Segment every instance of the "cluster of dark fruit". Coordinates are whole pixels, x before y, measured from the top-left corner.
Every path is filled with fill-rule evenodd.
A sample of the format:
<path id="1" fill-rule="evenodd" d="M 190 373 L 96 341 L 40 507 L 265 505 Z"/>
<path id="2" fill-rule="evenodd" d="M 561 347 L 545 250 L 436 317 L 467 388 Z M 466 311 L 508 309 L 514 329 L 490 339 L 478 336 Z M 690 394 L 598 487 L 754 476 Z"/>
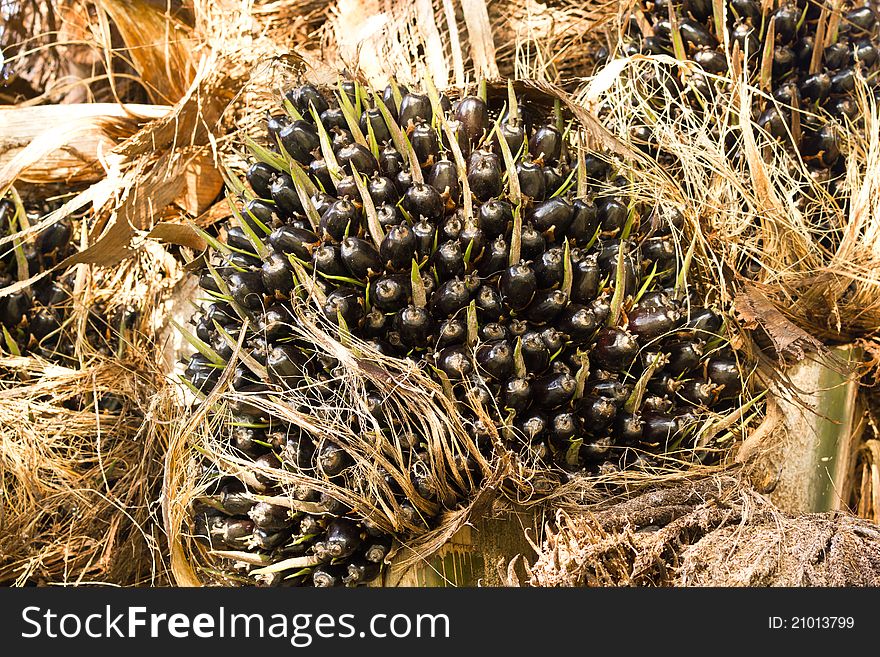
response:
<path id="1" fill-rule="evenodd" d="M 722 337 L 720 316 L 683 296 L 674 284 L 681 276 L 674 234 L 684 219 L 673 207 L 641 207 L 626 195 L 627 182 L 601 154 L 572 151 L 557 113 L 526 104 L 510 112 L 505 104 L 470 95 L 455 102 L 390 86 L 371 103 L 363 89 L 347 81 L 331 97 L 306 84 L 286 93 L 287 113 L 268 117 L 268 147 L 249 169 L 239 224 L 226 229 L 225 243 L 200 281 L 215 301 L 194 319 L 196 337 L 207 347 L 188 359 L 185 376 L 196 390 L 210 391 L 237 342 L 269 374 L 263 381 L 244 362 L 237 364 L 230 387 L 241 393 L 301 387 L 322 407 L 334 396 L 335 363 L 292 334 L 292 296 L 299 293 L 297 274 L 309 276 L 325 299 L 320 312 L 338 333 L 357 337 L 385 355 L 413 360 L 460 400 L 462 420 L 481 450 L 492 453 L 492 430 L 470 410 L 475 394 L 512 450 L 578 472 L 630 466 L 638 454 L 662 454 L 677 445 L 686 446 L 703 414 L 732 405 L 742 389 L 739 367 Z M 280 560 L 291 552 L 331 557 L 330 564 L 358 582 L 368 556 L 349 544 L 367 545 L 376 535 L 347 517 L 344 505 L 311 490 L 295 491 L 295 496 L 324 506 L 324 516 L 245 502 L 231 510 L 219 504 L 230 495 L 247 496 L 238 481 L 226 481 L 232 488 L 215 490 L 216 510 L 202 519 L 201 536 L 221 544 L 260 551 Z M 263 413 L 256 405 L 233 403 L 232 445 L 263 465 L 340 478 L 352 461 L 341 447 Z M 424 500 L 437 501 L 435 482 L 426 474 L 424 445 L 409 443 L 412 486 Z M 431 523 L 424 507 L 400 494 L 397 500 L 412 522 Z M 380 396 L 367 392 L 373 418 L 388 429 Z M 347 581 L 320 568 L 311 572 L 315 585 Z M 342 522 L 346 548 L 331 549 Z M 249 320 L 246 336 L 241 335 L 243 317 Z"/>
<path id="2" fill-rule="evenodd" d="M 5 352 L 34 353 L 51 360 L 59 361 L 72 354 L 72 343 L 60 339 L 65 310 L 69 303 L 69 293 L 63 282 L 46 277 L 29 287 L 0 298 L 0 323 L 5 331 L 1 344 Z M 30 243 L 19 244 L 7 243 L 0 261 L 0 288 L 9 286 L 20 280 L 29 278 L 56 265 L 74 252 L 71 242 L 71 223 L 63 219 L 46 228 Z M 20 231 L 16 218 L 16 205 L 9 199 L 2 199 L 0 205 L 0 235 L 6 236 Z"/>
<path id="3" fill-rule="evenodd" d="M 880 64 L 880 29 L 875 10 L 862 0 L 843 3 L 836 28 L 830 4 L 806 0 L 778 0 L 767 6 L 758 0 L 726 0 L 726 35 L 719 33 L 712 0 L 641 0 L 640 7 L 649 30 L 641 28 L 635 15 L 631 18 L 624 53 L 675 54 L 670 9 L 674 14 L 685 55 L 700 66 L 705 73 L 697 72 L 687 77 L 683 89 L 697 107 L 713 97 L 713 86 L 724 83 L 705 75 L 727 76 L 729 66 L 724 43 L 728 43 L 731 51 L 736 47 L 744 55 L 751 82 L 771 91 L 772 99 L 756 97 L 753 117 L 761 128 L 793 152 L 797 152 L 810 169 L 813 179 L 834 194 L 835 182 L 845 171 L 836 124 L 857 121 L 859 112 L 854 93 L 859 72 L 867 79 L 869 86 L 874 89 Z M 638 126 L 633 137 L 647 149 L 653 148 L 651 129 Z M 829 11 L 823 19 L 823 7 Z"/>

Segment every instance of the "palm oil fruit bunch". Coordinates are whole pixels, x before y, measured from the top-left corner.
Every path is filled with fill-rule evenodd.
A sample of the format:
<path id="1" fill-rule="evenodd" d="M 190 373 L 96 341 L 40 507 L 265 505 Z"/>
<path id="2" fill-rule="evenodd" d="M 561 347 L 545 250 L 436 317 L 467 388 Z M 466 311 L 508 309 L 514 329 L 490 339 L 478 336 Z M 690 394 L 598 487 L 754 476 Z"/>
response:
<path id="1" fill-rule="evenodd" d="M 0 298 L 0 322 L 3 334 L 0 344 L 5 352 L 20 355 L 32 353 L 54 361 L 63 360 L 72 345 L 66 345 L 60 340 L 62 323 L 69 300 L 69 292 L 63 283 L 48 276 L 30 286 Z M 25 280 L 57 264 L 73 253 L 70 220 L 61 220 L 47 227 L 32 240 L 23 242 L 15 241 L 7 243 L 0 260 L 0 289 L 21 280 Z M 10 198 L 0 199 L 0 235 L 5 236 L 17 233 L 24 227 L 20 221 L 25 214 L 24 208 Z"/>
<path id="2" fill-rule="evenodd" d="M 459 414 L 473 441 L 488 458 L 499 448 L 492 429 L 508 449 L 553 469 L 587 473 L 621 467 L 688 443 L 704 415 L 734 405 L 743 388 L 737 363 L 721 333 L 722 317 L 683 294 L 685 280 L 675 243 L 684 218 L 675 207 L 638 203 L 627 194 L 628 182 L 605 155 L 572 147 L 573 126 L 551 102 L 518 101 L 512 85 L 497 98 L 469 94 L 452 102 L 428 85 L 428 94 L 393 85 L 375 94 L 348 80 L 327 93 L 305 83 L 286 92 L 283 111 L 267 116 L 266 145 L 251 146 L 256 157 L 239 189 L 240 207 L 200 279 L 214 301 L 193 319 L 199 351 L 186 363 L 186 378 L 197 391 L 210 392 L 238 342 L 248 359 L 237 364 L 230 386 L 236 391 L 258 394 L 296 388 L 324 409 L 338 386 L 337 361 L 321 356 L 292 329 L 304 289 L 331 334 L 364 342 L 384 356 L 412 360 L 458 401 Z M 294 582 L 314 585 L 358 583 L 376 572 L 369 547 L 387 539 L 355 519 L 345 505 L 306 489 L 293 493 L 326 509 L 316 516 L 254 501 L 254 492 L 236 479 L 219 479 L 208 509 L 200 511 L 200 535 L 216 545 L 255 551 L 272 560 L 312 554 L 325 565 L 296 574 Z M 233 404 L 232 444 L 261 465 L 343 480 L 352 460 L 343 447 L 262 412 L 256 404 Z M 433 522 L 425 501 L 438 502 L 437 484 L 428 473 L 426 447 L 417 439 L 399 441 L 411 466 L 412 500 L 398 490 L 396 500 L 410 524 Z M 366 391 L 369 413 L 382 427 L 390 426 L 381 395 Z M 343 526 L 351 539 L 341 551 L 334 548 Z M 495 428 L 474 410 L 474 399 L 491 415 Z M 271 483 L 257 475 L 261 494 L 272 494 Z M 247 361 L 266 371 L 263 380 Z"/>
<path id="3" fill-rule="evenodd" d="M 683 80 L 682 90 L 697 108 L 712 97 L 712 86 L 721 83 L 716 77 L 730 75 L 728 55 L 736 48 L 741 54 L 751 84 L 767 92 L 770 97 L 754 96 L 753 113 L 757 125 L 807 164 L 811 178 L 834 194 L 834 182 L 846 171 L 839 138 L 839 125 L 859 121 L 859 107 L 855 94 L 858 75 L 864 76 L 870 89 L 876 89 L 877 74 L 880 69 L 880 24 L 875 8 L 864 0 L 846 1 L 834 6 L 829 2 L 809 0 L 775 0 L 767 4 L 756 0 L 640 0 L 641 19 L 634 13 L 629 22 L 624 52 L 684 56 L 702 67 Z M 650 134 L 641 141 L 650 148 Z"/>

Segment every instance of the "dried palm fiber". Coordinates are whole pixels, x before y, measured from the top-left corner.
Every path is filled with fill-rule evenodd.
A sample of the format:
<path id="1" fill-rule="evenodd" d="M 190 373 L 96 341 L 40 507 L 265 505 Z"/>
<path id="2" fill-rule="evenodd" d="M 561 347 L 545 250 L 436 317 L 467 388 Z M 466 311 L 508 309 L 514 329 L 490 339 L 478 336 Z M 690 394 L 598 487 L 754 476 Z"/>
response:
<path id="1" fill-rule="evenodd" d="M 476 78 L 502 76 L 556 83 L 566 89 L 592 69 L 595 52 L 608 44 L 607 27 L 614 23 L 619 9 L 617 3 L 606 2 L 576 3 L 565 0 L 560 2 L 485 2 L 481 0 L 427 0 L 406 4 L 369 0 L 341 0 L 332 4 L 327 26 L 322 32 L 322 59 L 362 72 L 372 85 L 384 84 L 389 77 L 395 76 L 404 84 L 416 83 L 426 68 L 441 87 L 450 84 L 460 87 Z"/>
<path id="2" fill-rule="evenodd" d="M 733 473 L 658 489 L 625 501 L 588 508 L 560 509 L 548 527 L 542 544 L 534 546 L 539 555 L 524 584 L 530 586 L 877 586 L 880 581 L 880 531 L 874 523 L 840 513 L 809 514 L 792 517 L 781 512 Z"/>

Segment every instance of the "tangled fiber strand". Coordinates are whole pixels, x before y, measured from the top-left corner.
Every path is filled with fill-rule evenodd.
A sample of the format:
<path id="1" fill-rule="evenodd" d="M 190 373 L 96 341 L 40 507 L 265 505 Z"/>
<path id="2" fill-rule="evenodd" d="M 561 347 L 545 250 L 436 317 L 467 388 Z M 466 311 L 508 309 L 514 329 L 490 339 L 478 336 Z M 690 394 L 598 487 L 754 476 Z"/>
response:
<path id="1" fill-rule="evenodd" d="M 870 522 L 840 514 L 811 514 L 795 517 L 786 515 L 734 477 L 727 475 L 650 492 L 613 506 L 558 512 L 554 529 L 548 529 L 536 563 L 530 568 L 529 586 L 876 586 L 880 580 L 880 531 Z"/>

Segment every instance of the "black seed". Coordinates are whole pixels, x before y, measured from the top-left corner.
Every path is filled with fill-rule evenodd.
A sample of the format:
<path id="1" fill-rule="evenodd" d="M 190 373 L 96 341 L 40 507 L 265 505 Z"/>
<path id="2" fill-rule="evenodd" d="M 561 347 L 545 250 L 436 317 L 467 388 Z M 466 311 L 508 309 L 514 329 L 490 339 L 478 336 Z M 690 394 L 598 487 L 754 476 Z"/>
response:
<path id="1" fill-rule="evenodd" d="M 328 194 L 322 192 L 318 192 L 311 197 L 310 196 L 310 201 L 319 216 L 322 216 L 338 199 Z"/>
<path id="2" fill-rule="evenodd" d="M 326 534 L 326 544 L 328 554 L 334 559 L 344 559 L 352 555 L 361 544 L 361 531 L 356 523 L 350 520 L 343 518 L 335 518 L 328 523 Z"/>
<path id="3" fill-rule="evenodd" d="M 644 423 L 640 417 L 636 415 L 625 413 L 619 413 L 615 419 L 613 424 L 612 433 L 613 437 L 620 443 L 626 445 L 631 445 L 640 441 L 643 435 Z"/>
<path id="4" fill-rule="evenodd" d="M 734 26 L 731 32 L 731 36 L 732 42 L 738 44 L 740 50 L 743 54 L 747 54 L 749 58 L 753 58 L 761 54 L 761 43 L 758 37 L 758 32 L 752 25 L 747 22 L 737 22 Z"/>
<path id="5" fill-rule="evenodd" d="M 563 311 L 557 322 L 558 328 L 573 341 L 578 342 L 582 342 L 591 336 L 599 326 L 600 324 L 593 310 L 580 304 L 570 303 Z"/>
<path id="6" fill-rule="evenodd" d="M 291 217 L 296 214 L 303 212 L 303 207 L 301 201 L 290 176 L 284 172 L 276 176 L 269 186 L 270 195 L 280 214 L 285 217 Z"/>
<path id="7" fill-rule="evenodd" d="M 451 277 L 463 275 L 465 269 L 463 256 L 460 244 L 456 241 L 451 240 L 445 242 L 441 245 L 433 256 L 432 263 L 440 280 L 445 280 Z"/>
<path id="8" fill-rule="evenodd" d="M 412 227 L 413 233 L 416 238 L 416 251 L 420 257 L 430 256 L 434 248 L 436 231 L 434 225 L 430 223 L 427 219 L 423 217 L 416 223 Z"/>
<path id="9" fill-rule="evenodd" d="M 338 324 L 338 316 L 341 315 L 346 325 L 351 329 L 357 327 L 364 314 L 361 297 L 354 289 L 346 287 L 342 287 L 336 289 L 328 295 L 323 311 L 326 318 L 333 324 Z"/>
<path id="10" fill-rule="evenodd" d="M 376 207 L 377 218 L 381 226 L 386 229 L 390 229 L 400 223 L 402 218 L 395 206 L 387 204 L 383 204 Z"/>
<path id="11" fill-rule="evenodd" d="M 708 407 L 712 405 L 717 401 L 719 394 L 718 386 L 714 384 L 701 379 L 691 379 L 684 382 L 681 386 L 679 393 L 681 397 L 695 405 Z"/>
<path id="12" fill-rule="evenodd" d="M 576 199 L 572 204 L 574 213 L 572 221 L 566 233 L 569 239 L 576 244 L 581 245 L 586 245 L 596 234 L 599 225 L 598 210 L 596 205 L 592 200 L 586 199 Z"/>
<path id="13" fill-rule="evenodd" d="M 829 94 L 831 90 L 831 79 L 828 73 L 822 72 L 811 75 L 804 79 L 799 88 L 801 96 L 807 99 L 818 101 L 824 100 Z"/>
<path id="14" fill-rule="evenodd" d="M 502 169 L 498 155 L 489 151 L 479 150 L 472 153 L 468 161 L 468 172 L 467 179 L 472 192 L 478 199 L 484 201 L 500 195 L 503 191 L 502 180 Z"/>
<path id="15" fill-rule="evenodd" d="M 329 108 L 323 112 L 320 113 L 320 118 L 321 122 L 327 131 L 331 131 L 335 128 L 342 129 L 347 129 L 347 124 L 344 113 L 341 108 L 336 107 L 334 108 Z"/>
<path id="16" fill-rule="evenodd" d="M 502 121 L 500 128 L 501 135 L 507 143 L 512 156 L 516 158 L 522 149 L 525 142 L 525 131 L 524 126 L 520 123 L 514 125 L 508 121 Z M 497 143 L 497 136 L 495 140 Z"/>
<path id="17" fill-rule="evenodd" d="M 529 142 L 529 152 L 534 160 L 539 160 L 544 164 L 551 164 L 556 162 L 560 155 L 562 144 L 562 138 L 560 133 L 555 126 L 546 125 L 538 128 L 532 136 Z"/>
<path id="18" fill-rule="evenodd" d="M 856 82 L 856 74 L 853 68 L 844 68 L 833 75 L 831 79 L 832 89 L 833 93 L 841 94 L 850 92 L 854 90 Z"/>
<path id="19" fill-rule="evenodd" d="M 678 320 L 678 314 L 673 308 L 649 308 L 637 307 L 628 314 L 629 323 L 628 328 L 631 333 L 635 334 L 644 343 L 669 332 L 675 327 Z"/>
<path id="20" fill-rule="evenodd" d="M 382 261 L 386 263 L 390 268 L 397 270 L 409 269 L 416 250 L 417 241 L 412 229 L 408 224 L 402 223 L 391 228 L 381 243 L 379 253 Z"/>
<path id="21" fill-rule="evenodd" d="M 242 208 L 241 217 L 244 222 L 258 235 L 264 235 L 265 231 L 255 222 L 258 221 L 267 227 L 271 227 L 273 219 L 274 207 L 256 199 L 250 201 Z"/>
<path id="22" fill-rule="evenodd" d="M 521 234 L 521 260 L 534 260 L 544 252 L 546 248 L 546 241 L 541 232 L 536 229 L 534 225 L 530 223 L 524 225 Z"/>
<path id="23" fill-rule="evenodd" d="M 851 10 L 844 15 L 842 23 L 844 27 L 848 27 L 854 31 L 863 31 L 867 32 L 874 26 L 876 19 L 874 12 L 870 6 L 863 6 Z"/>
<path id="24" fill-rule="evenodd" d="M 399 202 L 400 198 L 395 185 L 389 178 L 376 175 L 374 175 L 368 183 L 368 192 L 373 201 L 375 206 L 379 206 L 386 204 L 393 206 Z"/>
<path id="25" fill-rule="evenodd" d="M 304 358 L 301 352 L 289 345 L 276 345 L 269 352 L 267 358 L 266 366 L 274 381 L 279 382 L 289 382 L 293 383 L 303 375 Z"/>
<path id="26" fill-rule="evenodd" d="M 257 196 L 264 199 L 269 199 L 271 195 L 269 188 L 272 178 L 278 173 L 274 168 L 267 164 L 262 162 L 256 162 L 250 166 L 246 173 L 246 179 Z"/>
<path id="27" fill-rule="evenodd" d="M 524 412 L 531 402 L 531 387 L 527 379 L 515 378 L 505 382 L 502 389 L 502 408 L 506 410 L 512 410 L 519 415 Z"/>
<path id="28" fill-rule="evenodd" d="M 533 266 L 534 271 L 539 289 L 546 289 L 551 288 L 561 283 L 564 275 L 565 261 L 564 250 L 560 247 L 553 247 L 544 252 Z"/>
<path id="29" fill-rule="evenodd" d="M 267 133 L 269 138 L 269 142 L 272 147 L 276 147 L 278 136 L 283 128 L 290 124 L 290 117 L 285 114 L 278 114 L 276 115 L 269 115 L 267 118 Z"/>
<path id="30" fill-rule="evenodd" d="M 521 343 L 520 348 L 524 363 L 528 371 L 534 374 L 540 374 L 548 368 L 550 363 L 551 353 L 541 336 L 537 331 L 530 330 L 521 337 Z"/>
<path id="31" fill-rule="evenodd" d="M 332 477 L 339 474 L 352 463 L 351 459 L 344 449 L 338 445 L 326 439 L 321 442 L 320 448 L 316 454 L 316 459 L 318 467 L 327 475 Z"/>
<path id="32" fill-rule="evenodd" d="M 521 193 L 526 196 L 539 201 L 544 199 L 546 192 L 546 180 L 541 166 L 532 161 L 531 157 L 527 156 L 517 163 L 517 174 L 520 186 Z"/>
<path id="33" fill-rule="evenodd" d="M 269 236 L 268 240 L 272 247 L 278 252 L 285 254 L 292 254 L 301 260 L 308 261 L 311 259 L 311 248 L 317 244 L 318 240 L 317 236 L 310 231 L 300 229 L 285 225 L 272 231 Z"/>
<path id="34" fill-rule="evenodd" d="M 486 277 L 490 277 L 508 267 L 509 257 L 509 246 L 503 235 L 499 236 L 488 245 L 488 249 L 479 265 L 479 271 L 482 276 Z"/>
<path id="35" fill-rule="evenodd" d="M 439 151 L 439 145 L 437 133 L 431 125 L 423 122 L 418 122 L 415 126 L 410 135 L 410 141 L 421 167 L 431 166 L 437 159 Z"/>
<path id="36" fill-rule="evenodd" d="M 385 314 L 375 306 L 365 315 L 361 329 L 364 336 L 368 338 L 377 338 L 384 337 L 389 328 L 389 323 Z"/>
<path id="37" fill-rule="evenodd" d="M 622 230 L 626 223 L 628 218 L 628 209 L 626 204 L 621 198 L 615 197 L 601 199 L 597 206 L 597 217 L 601 225 L 603 231 L 609 232 Z"/>
<path id="38" fill-rule="evenodd" d="M 480 228 L 487 237 L 494 237 L 504 234 L 513 221 L 512 206 L 508 201 L 501 199 L 490 199 L 480 206 L 478 219 Z"/>
<path id="39" fill-rule="evenodd" d="M 382 310 L 388 312 L 394 312 L 400 310 L 407 304 L 409 295 L 409 282 L 407 276 L 388 276 L 372 280 L 368 287 L 370 302 Z"/>
<path id="40" fill-rule="evenodd" d="M 541 331 L 541 337 L 545 344 L 552 354 L 554 354 L 562 350 L 563 347 L 566 340 L 566 335 L 553 328 L 546 328 Z"/>
<path id="41" fill-rule="evenodd" d="M 404 344 L 411 347 L 423 347 L 427 345 L 433 328 L 433 323 L 429 314 L 424 308 L 409 306 L 399 312 L 395 317 L 394 326 Z"/>
<path id="42" fill-rule="evenodd" d="M 392 145 L 387 145 L 380 154 L 379 162 L 382 173 L 393 180 L 405 167 L 405 162 L 403 157 L 400 153 L 396 151 Z"/>
<path id="43" fill-rule="evenodd" d="M 519 429 L 527 442 L 536 442 L 542 440 L 546 435 L 550 427 L 549 420 L 545 414 L 539 411 L 529 411 L 519 424 Z"/>
<path id="44" fill-rule="evenodd" d="M 471 96 L 463 98 L 459 102 L 455 114 L 455 119 L 459 122 L 462 133 L 467 140 L 472 144 L 476 144 L 484 135 L 489 126 L 488 111 L 486 104 L 481 98 Z"/>
<path id="45" fill-rule="evenodd" d="M 578 402 L 578 412 L 584 421 L 584 426 L 586 430 L 594 434 L 601 432 L 609 426 L 614 419 L 618 411 L 618 407 L 611 399 L 601 396 L 588 396 L 581 398 Z"/>
<path id="46" fill-rule="evenodd" d="M 758 117 L 758 125 L 763 129 L 767 131 L 771 137 L 778 139 L 782 139 L 788 136 L 789 132 L 788 123 L 783 114 L 775 107 L 769 107 Z"/>
<path id="47" fill-rule="evenodd" d="M 267 340 L 273 341 L 289 335 L 291 331 L 294 319 L 290 310 L 284 306 L 280 305 L 269 306 L 260 317 L 258 327 L 261 334 L 265 335 Z"/>
<path id="48" fill-rule="evenodd" d="M 878 49 L 870 39 L 865 39 L 857 42 L 855 48 L 854 57 L 855 61 L 860 62 L 867 68 L 872 68 L 880 58 L 880 54 L 878 54 Z"/>
<path id="49" fill-rule="evenodd" d="M 538 292 L 529 306 L 526 313 L 529 321 L 536 325 L 542 325 L 554 321 L 565 308 L 568 303 L 568 296 L 563 292 L 559 290 L 549 290 Z"/>
<path id="50" fill-rule="evenodd" d="M 313 180 L 321 187 L 326 190 L 334 190 L 334 182 L 326 162 L 323 158 L 318 158 L 313 160 L 309 164 L 309 173 Z"/>
<path id="51" fill-rule="evenodd" d="M 718 335 L 723 323 L 722 317 L 714 311 L 710 309 L 700 308 L 690 308 L 690 316 L 683 319 L 679 330 L 687 332 L 705 340 Z"/>
<path id="52" fill-rule="evenodd" d="M 488 375 L 497 380 L 505 380 L 513 374 L 514 369 L 513 350 L 508 342 L 502 341 L 490 343 L 481 345 L 476 352 L 476 358 L 477 362 L 480 366 Z"/>
<path id="53" fill-rule="evenodd" d="M 495 288 L 488 285 L 481 285 L 476 292 L 474 299 L 479 319 L 484 322 L 495 322 L 499 320 L 503 313 L 503 307 L 501 297 Z"/>
<path id="54" fill-rule="evenodd" d="M 282 147 L 291 157 L 302 164 L 307 164 L 312 158 L 312 152 L 319 148 L 320 143 L 318 135 L 313 125 L 305 121 L 294 121 L 280 131 L 279 136 Z"/>
<path id="55" fill-rule="evenodd" d="M 390 141 L 391 137 L 388 128 L 380 111 L 376 108 L 369 108 L 362 112 L 359 124 L 364 136 L 368 137 L 369 133 L 368 126 L 372 127 L 373 132 L 377 145 Z"/>
<path id="56" fill-rule="evenodd" d="M 593 253 L 574 263 L 571 296 L 571 300 L 576 303 L 584 304 L 592 301 L 596 298 L 598 291 L 600 272 L 597 262 L 597 254 Z"/>
<path id="57" fill-rule="evenodd" d="M 293 271 L 290 262 L 286 256 L 280 253 L 272 252 L 263 263 L 261 268 L 263 285 L 268 293 L 287 297 L 293 289 Z"/>
<path id="58" fill-rule="evenodd" d="M 257 310 L 263 308 L 263 296 L 264 290 L 261 273 L 260 271 L 236 272 L 231 273 L 227 282 L 229 287 L 230 293 L 235 301 L 245 308 L 252 310 Z"/>
<path id="59" fill-rule="evenodd" d="M 415 123 L 419 119 L 429 124 L 433 116 L 430 100 L 426 95 L 411 93 L 407 93 L 402 96 L 399 112 L 399 123 L 403 129 L 407 129 L 411 123 Z"/>
<path id="60" fill-rule="evenodd" d="M 316 271 L 333 276 L 342 276 L 346 274 L 345 268 L 341 258 L 340 249 L 338 245 L 326 244 L 315 249 L 312 254 L 312 263 Z"/>
<path id="61" fill-rule="evenodd" d="M 563 448 L 567 447 L 570 441 L 580 435 L 582 431 L 582 419 L 577 415 L 570 412 L 563 412 L 557 414 L 552 418 L 550 430 L 551 442 L 558 448 Z"/>
<path id="62" fill-rule="evenodd" d="M 498 322 L 489 322 L 481 327 L 479 331 L 479 336 L 482 341 L 490 342 L 508 339 L 510 335 L 506 327 Z"/>
<path id="63" fill-rule="evenodd" d="M 705 70 L 710 73 L 718 74 L 727 70 L 727 60 L 725 56 L 714 48 L 709 46 L 699 48 L 693 56 L 694 61 L 698 64 Z"/>
<path id="64" fill-rule="evenodd" d="M 713 358 L 708 361 L 706 368 L 706 373 L 708 380 L 712 383 L 723 387 L 720 391 L 720 398 L 724 399 L 735 397 L 742 391 L 742 381 L 738 365 L 735 361 L 722 358 Z"/>
<path id="65" fill-rule="evenodd" d="M 679 30 L 683 41 L 687 44 L 691 44 L 695 47 L 705 46 L 710 47 L 718 46 L 717 41 L 705 27 L 697 21 L 689 19 L 684 19 L 679 24 Z"/>
<path id="66" fill-rule="evenodd" d="M 339 149 L 337 156 L 337 161 L 347 172 L 353 173 L 352 167 L 356 168 L 360 174 L 370 175 L 378 170 L 378 165 L 370 150 L 361 144 L 354 143 Z"/>
<path id="67" fill-rule="evenodd" d="M 604 328 L 598 332 L 591 356 L 592 360 L 601 368 L 608 371 L 617 372 L 627 369 L 634 359 L 638 352 L 638 345 L 634 337 L 627 332 L 616 328 Z"/>
<path id="68" fill-rule="evenodd" d="M 470 295 L 464 282 L 460 279 L 456 277 L 443 283 L 433 294 L 431 298 L 431 308 L 434 315 L 439 318 L 443 318 L 451 316 L 468 305 L 470 301 Z"/>
<path id="69" fill-rule="evenodd" d="M 441 194 L 447 194 L 452 201 L 456 203 L 460 201 L 461 192 L 456 165 L 447 159 L 441 159 L 432 166 L 428 179 L 429 184 Z"/>
<path id="70" fill-rule="evenodd" d="M 448 319 L 441 324 L 438 334 L 438 342 L 439 346 L 445 346 L 462 343 L 466 339 L 467 331 L 466 321 L 459 319 Z"/>
<path id="71" fill-rule="evenodd" d="M 362 239 L 354 237 L 348 237 L 341 242 L 340 255 L 343 263 L 353 277 L 360 280 L 365 278 L 372 273 L 382 272 L 382 260 L 373 244 Z"/>
<path id="72" fill-rule="evenodd" d="M 319 115 L 328 109 L 328 104 L 316 87 L 309 84 L 305 84 L 293 88 L 286 93 L 286 97 L 297 110 L 304 116 L 310 116 L 310 106 L 314 107 L 317 114 Z"/>
<path id="73" fill-rule="evenodd" d="M 473 367 L 465 349 L 460 346 L 452 346 L 443 349 L 439 354 L 437 360 L 437 365 L 451 380 L 458 380 L 468 375 L 473 371 Z"/>
<path id="74" fill-rule="evenodd" d="M 428 184 L 422 183 L 413 183 L 405 193 L 403 199 L 403 207 L 415 217 L 423 216 L 429 219 L 436 219 L 441 217 L 443 213 L 443 201 L 438 191 Z"/>
<path id="75" fill-rule="evenodd" d="M 533 401 L 539 408 L 552 409 L 557 408 L 570 401 L 574 394 L 577 384 L 575 379 L 570 374 L 554 374 L 537 378 L 532 386 Z"/>
<path id="76" fill-rule="evenodd" d="M 560 197 L 555 197 L 534 206 L 528 215 L 537 230 L 543 233 L 553 230 L 552 235 L 561 237 L 569 228 L 574 217 L 574 209 L 568 201 Z"/>
<path id="77" fill-rule="evenodd" d="M 703 350 L 702 343 L 698 342 L 685 342 L 683 343 L 675 343 L 664 346 L 663 351 L 668 354 L 669 360 L 664 369 L 676 376 L 684 374 L 693 370 L 699 366 L 703 355 Z"/>
<path id="78" fill-rule="evenodd" d="M 531 302 L 537 288 L 537 280 L 534 272 L 527 264 L 521 263 L 507 268 L 502 274 L 499 283 L 499 290 L 506 305 L 513 310 L 519 310 L 524 308 Z"/>

